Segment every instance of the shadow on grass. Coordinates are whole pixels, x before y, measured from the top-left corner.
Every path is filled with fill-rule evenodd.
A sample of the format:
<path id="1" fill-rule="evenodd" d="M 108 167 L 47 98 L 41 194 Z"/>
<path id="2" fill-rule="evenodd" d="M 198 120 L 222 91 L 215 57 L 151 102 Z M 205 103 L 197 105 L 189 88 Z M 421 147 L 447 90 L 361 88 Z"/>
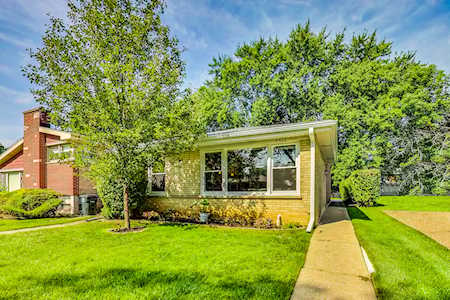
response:
<path id="1" fill-rule="evenodd" d="M 355 206 L 348 206 L 347 209 L 349 216 L 352 220 L 355 219 L 366 220 L 371 221 L 371 219 L 362 211 L 357 207 Z"/>
<path id="2" fill-rule="evenodd" d="M 258 297 L 278 299 L 283 298 L 288 298 L 294 285 L 288 280 L 276 280 L 267 275 L 257 277 L 252 280 L 244 280 L 240 278 L 234 278 L 226 274 L 222 276 L 213 272 L 209 275 L 186 270 L 181 272 L 171 271 L 147 271 L 143 269 L 123 268 L 114 268 L 105 270 L 93 270 L 89 272 L 72 274 L 68 273 L 56 273 L 48 276 L 36 275 L 25 276 L 22 279 L 25 284 L 43 288 L 48 293 L 54 292 L 63 293 L 67 296 L 76 298 L 93 297 L 97 298 L 125 296 L 134 296 L 138 295 L 166 299 L 176 299 L 188 296 L 197 296 L 201 298 L 235 298 L 244 299 Z M 8 298 L 21 298 L 21 293 L 8 294 Z"/>

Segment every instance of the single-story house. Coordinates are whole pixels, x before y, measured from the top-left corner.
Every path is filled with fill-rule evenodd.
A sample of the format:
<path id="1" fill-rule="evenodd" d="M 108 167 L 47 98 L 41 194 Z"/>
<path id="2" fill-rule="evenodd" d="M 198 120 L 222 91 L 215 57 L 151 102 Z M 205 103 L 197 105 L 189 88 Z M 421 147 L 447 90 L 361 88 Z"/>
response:
<path id="1" fill-rule="evenodd" d="M 336 157 L 337 139 L 337 122 L 332 120 L 268 126 L 240 128 L 208 133 L 206 138 L 200 140 L 193 150 L 179 155 L 166 158 L 160 165 L 149 168 L 149 206 L 157 211 L 174 210 L 192 207 L 194 203 L 206 198 L 214 207 L 228 207 L 243 202 L 253 202 L 259 214 L 274 221 L 281 218 L 283 223 L 296 223 L 304 225 L 311 229 L 316 225 L 330 198 L 331 190 L 330 168 Z M 24 137 L 0 155 L 0 184 L 10 191 L 21 188 L 50 188 L 65 195 L 65 212 L 73 214 L 86 213 L 83 205 L 91 197 L 96 197 L 95 188 L 78 170 L 53 158 L 56 153 L 74 153 L 70 143 L 73 138 L 71 134 L 51 128 L 46 113 L 40 108 L 24 111 Z"/>
<path id="2" fill-rule="evenodd" d="M 193 151 L 165 159 L 163 166 L 149 169 L 150 187 L 150 206 L 157 211 L 188 208 L 201 199 L 207 199 L 213 206 L 223 206 L 235 202 L 252 201 L 260 212 L 275 223 L 278 217 L 285 223 L 297 223 L 308 226 L 309 231 L 316 224 L 330 199 L 331 189 L 330 168 L 336 157 L 337 137 L 337 122 L 333 120 L 267 126 L 240 128 L 208 133 L 206 138 L 200 141 Z"/>
<path id="3" fill-rule="evenodd" d="M 66 153 L 69 158 L 73 150 L 70 144 L 72 137 L 70 133 L 57 130 L 51 128 L 46 112 L 39 108 L 23 111 L 24 125 L 24 136 L 0 155 L 0 185 L 9 192 L 22 188 L 49 188 L 62 194 L 64 201 L 61 209 L 63 213 L 72 214 L 88 214 L 97 201 L 96 190 L 89 180 L 80 175 L 79 170 L 73 168 L 68 164 L 60 163 L 56 158 L 55 154 Z"/>

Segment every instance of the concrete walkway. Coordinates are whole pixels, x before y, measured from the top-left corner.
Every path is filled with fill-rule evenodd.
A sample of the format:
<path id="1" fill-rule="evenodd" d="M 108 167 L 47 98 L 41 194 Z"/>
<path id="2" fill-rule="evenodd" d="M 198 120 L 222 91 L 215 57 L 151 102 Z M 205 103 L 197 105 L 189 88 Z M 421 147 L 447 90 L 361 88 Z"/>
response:
<path id="1" fill-rule="evenodd" d="M 93 219 L 82 220 L 69 223 L 58 224 L 41 226 L 35 227 L 25 228 L 12 230 L 6 231 L 0 231 L 0 235 L 5 235 L 18 233 L 23 232 L 35 231 L 45 229 L 49 229 L 63 227 L 75 225 L 88 222 L 99 219 L 100 218 L 91 218 Z"/>
<path id="2" fill-rule="evenodd" d="M 326 210 L 321 219 L 320 225 L 316 228 L 312 236 L 304 267 L 301 271 L 292 295 L 291 299 L 376 299 L 376 297 L 365 262 L 364 261 L 361 249 L 345 207 L 339 207 L 343 202 L 334 201 Z"/>

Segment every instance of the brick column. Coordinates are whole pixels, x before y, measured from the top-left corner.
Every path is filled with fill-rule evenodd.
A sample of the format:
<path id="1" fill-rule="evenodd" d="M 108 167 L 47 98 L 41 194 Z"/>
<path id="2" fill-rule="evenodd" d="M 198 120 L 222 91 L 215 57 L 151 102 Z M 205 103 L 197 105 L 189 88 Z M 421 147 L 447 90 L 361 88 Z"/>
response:
<path id="1" fill-rule="evenodd" d="M 44 169 L 46 151 L 45 146 L 45 135 L 39 132 L 39 126 L 49 127 L 47 115 L 41 108 L 37 108 L 23 112 L 24 116 L 24 144 L 23 146 L 24 162 L 23 188 L 46 188 L 45 171 L 45 167 Z"/>

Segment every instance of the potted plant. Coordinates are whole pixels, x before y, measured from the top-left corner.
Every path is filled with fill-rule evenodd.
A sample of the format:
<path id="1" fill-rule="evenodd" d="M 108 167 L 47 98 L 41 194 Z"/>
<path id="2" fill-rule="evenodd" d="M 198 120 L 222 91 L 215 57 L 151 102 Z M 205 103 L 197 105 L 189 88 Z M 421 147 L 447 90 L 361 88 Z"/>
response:
<path id="1" fill-rule="evenodd" d="M 203 223 L 208 223 L 208 219 L 210 214 L 209 211 L 209 201 L 206 199 L 204 199 L 197 204 L 199 204 L 200 216 L 200 222 Z"/>

